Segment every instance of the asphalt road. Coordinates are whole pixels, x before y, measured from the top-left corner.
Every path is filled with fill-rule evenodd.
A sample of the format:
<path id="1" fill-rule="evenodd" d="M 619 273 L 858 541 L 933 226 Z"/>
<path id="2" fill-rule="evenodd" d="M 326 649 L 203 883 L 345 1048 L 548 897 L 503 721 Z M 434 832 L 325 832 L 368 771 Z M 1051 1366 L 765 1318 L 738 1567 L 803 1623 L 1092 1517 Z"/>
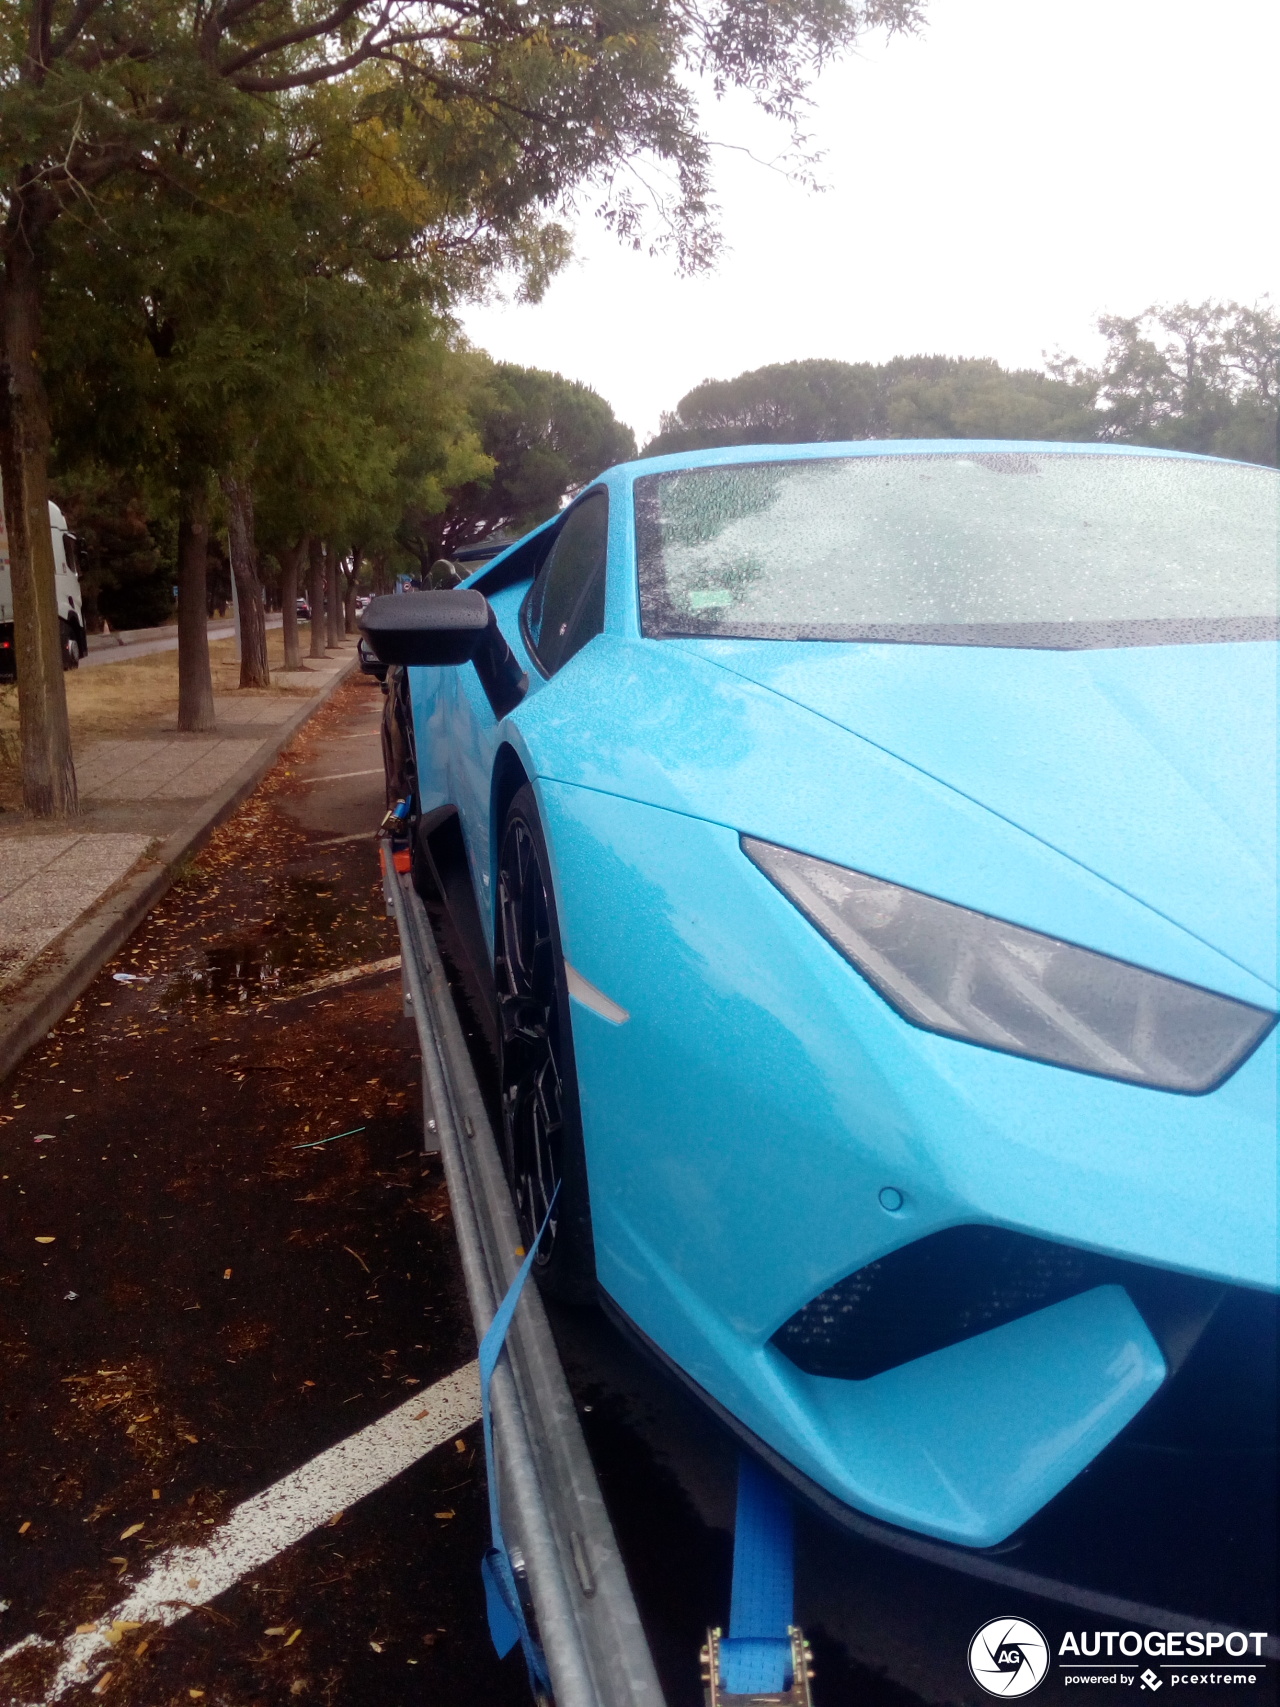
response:
<path id="1" fill-rule="evenodd" d="M 176 650 L 178 643 L 176 629 L 171 636 L 127 643 L 123 645 L 91 647 L 86 656 L 81 659 L 79 667 L 83 668 L 135 659 L 153 653 Z M 208 636 L 211 641 L 229 638 L 235 634 L 234 622 L 229 621 L 209 624 Z M 266 623 L 268 630 L 282 626 L 282 617 L 268 615 Z"/>
<path id="2" fill-rule="evenodd" d="M 393 957 L 399 948 L 382 902 L 372 833 L 383 813 L 377 686 L 358 676 L 337 693 L 46 1042 L 0 1090 L 0 1358 L 4 1369 L 0 1486 L 0 1653 L 0 1701 L 41 1702 L 88 1637 L 75 1629 L 125 1619 L 89 1672 L 105 1697 L 138 1707 L 184 1702 L 513 1703 L 527 1700 L 519 1658 L 498 1662 L 487 1637 L 478 1567 L 487 1527 L 482 1459 L 471 1400 L 441 1408 L 439 1384 L 476 1355 L 439 1164 L 422 1165 L 418 1048 L 394 971 L 292 996 L 316 977 Z M 288 1516 L 281 1480 L 383 1418 L 391 1429 L 448 1432 L 404 1472 L 368 1482 L 370 1463 L 394 1441 L 364 1433 L 346 1470 L 323 1459 Z M 206 1549 L 177 1587 L 194 1608 L 168 1627 L 119 1605 L 144 1593 L 168 1547 Z M 217 1567 L 235 1582 L 207 1607 L 196 1584 Z M 247 1544 L 244 1501 L 277 1489 Z M 299 1499 L 323 1523 L 291 1546 Z M 59 1699 L 88 1701 L 92 1683 L 73 1681 Z M 207 1551 L 229 1536 L 231 1565 Z"/>

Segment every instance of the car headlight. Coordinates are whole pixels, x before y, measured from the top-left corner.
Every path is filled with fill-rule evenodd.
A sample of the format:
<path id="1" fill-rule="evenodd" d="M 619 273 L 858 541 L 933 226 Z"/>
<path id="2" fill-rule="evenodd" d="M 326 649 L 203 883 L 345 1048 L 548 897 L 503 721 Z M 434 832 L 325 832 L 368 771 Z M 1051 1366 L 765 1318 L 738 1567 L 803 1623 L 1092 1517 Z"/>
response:
<path id="1" fill-rule="evenodd" d="M 903 1018 L 922 1028 L 975 1044 L 1104 1077 L 1184 1093 L 1203 1093 L 1221 1082 L 1257 1045 L 1277 1020 L 1274 1013 L 790 849 L 742 836 L 743 851 Z"/>

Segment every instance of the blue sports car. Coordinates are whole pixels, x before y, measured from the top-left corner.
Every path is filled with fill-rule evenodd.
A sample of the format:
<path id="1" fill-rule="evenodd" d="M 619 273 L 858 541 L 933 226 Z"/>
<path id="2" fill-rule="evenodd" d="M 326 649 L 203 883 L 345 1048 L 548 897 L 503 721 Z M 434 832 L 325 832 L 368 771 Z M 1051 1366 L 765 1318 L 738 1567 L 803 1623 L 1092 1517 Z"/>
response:
<path id="1" fill-rule="evenodd" d="M 415 872 L 448 902 L 463 956 L 490 996 L 506 1165 L 528 1239 L 561 1188 L 538 1262 L 548 1289 L 602 1300 L 794 1478 L 832 1505 L 969 1550 L 1001 1544 L 1086 1469 L 1180 1371 L 1216 1318 L 1267 1306 L 1277 1284 L 1277 471 L 1191 455 L 1097 445 L 901 441 L 746 447 L 643 460 L 609 470 L 552 520 L 489 562 L 461 588 L 373 600 L 361 623 L 390 680 L 385 744 L 393 793 L 408 800 Z"/>

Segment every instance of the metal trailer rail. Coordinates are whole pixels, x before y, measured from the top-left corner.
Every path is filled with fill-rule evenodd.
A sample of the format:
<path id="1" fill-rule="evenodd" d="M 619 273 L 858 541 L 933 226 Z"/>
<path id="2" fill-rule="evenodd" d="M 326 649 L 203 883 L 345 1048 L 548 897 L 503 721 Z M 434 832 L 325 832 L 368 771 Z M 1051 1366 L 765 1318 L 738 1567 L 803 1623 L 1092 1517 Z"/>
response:
<path id="1" fill-rule="evenodd" d="M 664 1701 L 624 1567 L 537 1287 L 526 1286 L 490 1388 L 502 1518 L 508 1540 L 522 1555 L 557 1707 L 664 1707 Z M 395 871 L 389 845 L 381 843 L 384 890 L 399 931 L 406 1005 L 415 1019 L 423 1066 L 425 1148 L 442 1156 L 477 1340 L 482 1337 L 520 1264 L 520 1236 L 502 1164 L 425 910 L 408 877 Z"/>

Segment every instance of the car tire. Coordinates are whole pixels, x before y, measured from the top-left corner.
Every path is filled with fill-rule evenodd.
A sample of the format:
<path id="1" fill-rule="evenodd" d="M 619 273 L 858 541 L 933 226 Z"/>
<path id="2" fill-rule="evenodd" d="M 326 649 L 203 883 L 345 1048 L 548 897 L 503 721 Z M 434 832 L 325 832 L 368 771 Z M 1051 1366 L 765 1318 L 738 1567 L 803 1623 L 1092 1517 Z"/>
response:
<path id="1" fill-rule="evenodd" d="M 59 619 L 59 633 L 63 672 L 78 668 L 80 663 L 80 652 L 76 636 L 69 623 L 64 619 Z"/>
<path id="2" fill-rule="evenodd" d="M 594 1303 L 597 1289 L 586 1161 L 573 1050 L 568 992 L 547 848 L 531 786 L 524 785 L 508 807 L 499 848 L 495 928 L 495 979 L 497 994 L 503 1155 L 524 1247 L 530 1247 L 558 1186 L 559 1192 L 533 1269 L 544 1292 L 566 1303 Z"/>

